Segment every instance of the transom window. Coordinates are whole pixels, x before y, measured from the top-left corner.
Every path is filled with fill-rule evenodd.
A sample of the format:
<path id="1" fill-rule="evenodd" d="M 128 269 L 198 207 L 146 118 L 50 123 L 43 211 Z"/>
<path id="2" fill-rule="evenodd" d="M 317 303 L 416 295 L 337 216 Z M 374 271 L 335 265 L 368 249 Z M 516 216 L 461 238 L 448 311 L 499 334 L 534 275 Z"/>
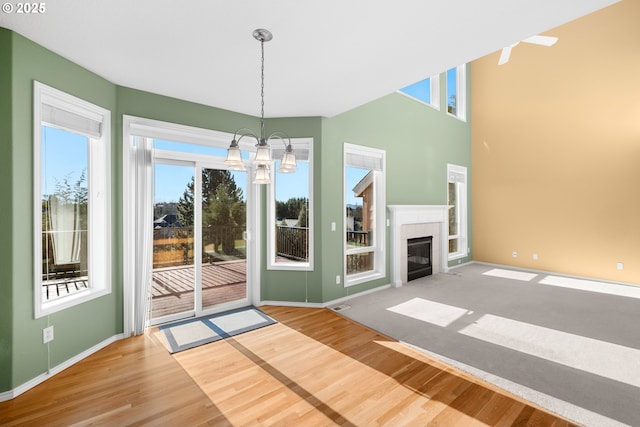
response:
<path id="1" fill-rule="evenodd" d="M 437 75 L 420 81 L 399 90 L 399 92 L 411 98 L 428 105 L 439 110 L 440 106 L 439 93 L 440 93 L 439 86 L 439 76 Z"/>
<path id="2" fill-rule="evenodd" d="M 461 120 L 466 121 L 466 65 L 464 64 L 448 70 L 446 74 L 447 84 L 447 113 L 448 113 Z"/>
<path id="3" fill-rule="evenodd" d="M 385 195 L 385 151 L 351 144 L 344 144 L 344 184 L 345 216 L 344 220 L 345 238 L 345 286 L 350 286 L 383 277 L 385 273 L 384 246 L 385 242 L 385 208 L 386 204 Z"/>
<path id="4" fill-rule="evenodd" d="M 34 243 L 35 283 L 34 301 L 36 318 L 40 317 L 111 292 L 111 237 L 109 215 L 111 211 L 109 178 L 110 166 L 110 112 L 104 109 L 35 81 L 34 88 L 34 203 L 36 207 L 34 217 L 35 239 Z"/>

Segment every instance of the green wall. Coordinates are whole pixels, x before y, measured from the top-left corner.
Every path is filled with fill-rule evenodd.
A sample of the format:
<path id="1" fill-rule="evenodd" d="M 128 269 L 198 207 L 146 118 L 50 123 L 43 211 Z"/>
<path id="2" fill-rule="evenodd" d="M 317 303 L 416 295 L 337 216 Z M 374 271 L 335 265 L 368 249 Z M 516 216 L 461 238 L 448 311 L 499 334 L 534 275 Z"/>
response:
<path id="1" fill-rule="evenodd" d="M 5 218 L 10 218 L 11 238 L 4 242 L 10 249 L 8 270 L 12 272 L 9 285 L 13 289 L 9 292 L 12 314 L 10 323 L 12 329 L 10 370 L 2 370 L 4 376 L 7 371 L 11 374 L 10 386 L 14 387 L 24 383 L 106 339 L 122 332 L 122 314 L 121 271 L 119 261 L 121 231 L 113 224 L 113 256 L 114 262 L 112 294 L 108 295 L 42 318 L 34 320 L 33 271 L 33 148 L 33 81 L 36 80 L 113 111 L 115 110 L 115 85 L 68 61 L 15 33 L 10 33 L 10 62 L 13 71 L 9 79 L 11 102 L 10 126 L 12 131 L 7 150 L 11 153 L 11 164 L 1 169 L 10 176 L 3 183 L 9 182 L 10 206 L 11 213 Z M 55 326 L 55 340 L 46 345 L 42 343 L 42 329 L 50 324 Z M 112 214 L 114 219 L 119 208 L 117 193 L 112 194 L 114 204 Z M 6 85 L 7 81 L 4 77 L 2 85 Z M 116 158 L 114 149 L 111 154 Z"/>
<path id="2" fill-rule="evenodd" d="M 123 330 L 122 239 L 122 115 L 130 115 L 215 130 L 230 132 L 242 127 L 259 128 L 259 118 L 115 85 L 11 31 L 0 28 L 0 135 L 4 156 L 0 157 L 0 192 L 4 200 L 11 200 L 2 217 L 10 226 L 4 233 L 6 244 L 0 247 L 0 362 L 0 393 L 23 384 Z M 272 119 L 266 121 L 267 131 L 281 130 L 293 137 L 312 137 L 314 141 L 314 272 L 266 270 L 266 216 L 262 215 L 261 299 L 276 301 L 322 303 L 389 283 L 389 265 L 384 279 L 347 288 L 335 284 L 335 276 L 343 274 L 343 237 L 341 232 L 331 232 L 331 223 L 336 222 L 338 231 L 343 229 L 343 160 L 342 147 L 345 142 L 385 149 L 387 154 L 387 204 L 446 204 L 446 164 L 450 162 L 470 167 L 470 125 L 401 95 L 395 93 L 332 118 L 315 117 Z M 37 80 L 112 111 L 112 177 L 113 281 L 111 294 L 36 320 L 33 316 L 33 213 L 32 126 L 33 80 Z M 42 344 L 42 329 L 49 324 L 55 326 L 55 340 L 47 345 Z M 266 212 L 264 187 L 260 212 Z M 445 93 L 443 79 L 441 93 Z"/>
<path id="3" fill-rule="evenodd" d="M 314 248 L 315 260 L 314 271 L 295 271 L 267 270 L 266 231 L 263 233 L 261 257 L 261 298 L 266 301 L 281 301 L 319 303 L 323 301 L 322 296 L 322 270 L 317 266 L 321 264 L 320 258 L 322 225 L 319 220 L 321 201 L 319 197 L 321 185 L 319 170 L 321 166 L 319 162 L 322 144 L 322 119 L 317 117 L 303 118 L 271 119 L 266 122 L 267 133 L 277 131 L 284 131 L 292 138 L 310 137 L 314 139 L 313 166 L 315 175 L 313 180 L 314 208 L 313 217 L 314 225 Z M 264 214 L 261 219 L 261 230 L 267 230 L 267 218 Z M 263 203 L 261 212 L 267 212 Z M 267 200 L 264 196 L 262 200 Z"/>
<path id="4" fill-rule="evenodd" d="M 386 205 L 401 204 L 415 205 L 420 204 L 444 205 L 447 201 L 446 166 L 448 162 L 468 167 L 470 177 L 470 124 L 459 120 L 445 113 L 444 108 L 440 111 L 398 93 L 394 93 L 332 118 L 324 119 L 321 160 L 322 186 L 320 196 L 322 202 L 320 235 L 322 239 L 318 267 L 322 269 L 323 283 L 323 301 L 328 301 L 388 284 L 390 275 L 389 258 L 387 254 L 386 278 L 346 288 L 335 283 L 335 275 L 342 275 L 343 258 L 342 233 L 329 231 L 331 222 L 336 222 L 338 231 L 343 229 L 344 210 L 343 203 L 343 143 L 350 143 L 386 150 Z M 446 93 L 444 74 L 440 77 L 442 94 Z M 389 232 L 385 251 L 389 254 Z M 443 97 L 440 105 L 446 105 Z M 470 257 L 461 261 L 469 261 Z"/>
<path id="5" fill-rule="evenodd" d="M 3 238 L 3 243 L 0 248 L 0 392 L 11 388 L 12 383 L 11 376 L 13 370 L 12 349 L 13 334 L 12 325 L 13 307 L 12 303 L 13 297 L 12 279 L 13 269 L 13 254 L 11 244 L 13 237 L 13 227 L 9 226 L 13 223 L 13 207 L 12 170 L 12 113 L 11 109 L 12 97 L 11 85 L 12 75 L 12 33 L 0 27 L 0 147 L 2 151 L 0 158 L 0 197 L 3 202 L 2 214 L 4 223 Z"/>

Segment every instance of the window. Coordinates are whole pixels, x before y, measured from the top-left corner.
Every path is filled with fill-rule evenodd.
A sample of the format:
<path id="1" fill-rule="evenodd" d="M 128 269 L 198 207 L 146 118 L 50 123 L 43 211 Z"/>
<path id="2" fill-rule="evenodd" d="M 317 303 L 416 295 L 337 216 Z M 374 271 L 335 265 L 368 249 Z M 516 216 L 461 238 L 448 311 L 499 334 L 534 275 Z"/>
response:
<path id="1" fill-rule="evenodd" d="M 272 172 L 272 185 L 270 185 L 270 198 L 268 236 L 268 268 L 280 270 L 313 270 L 313 234 L 312 161 L 313 141 L 309 139 L 292 139 L 291 142 L 296 159 L 297 167 L 296 171 L 291 173 L 282 173 Z M 281 159 L 284 153 L 284 146 L 281 148 L 272 146 L 272 159 Z M 275 160 L 273 170 L 277 171 L 280 165 L 280 160 Z"/>
<path id="2" fill-rule="evenodd" d="M 447 202 L 450 207 L 448 225 L 449 230 L 448 241 L 448 259 L 451 260 L 464 257 L 468 255 L 467 244 L 467 188 L 466 184 L 467 180 L 467 168 L 462 166 L 447 164 L 447 172 L 448 198 Z"/>
<path id="3" fill-rule="evenodd" d="M 345 237 L 345 286 L 350 286 L 383 277 L 385 273 L 384 247 L 385 241 L 385 208 L 386 204 L 385 193 L 385 151 L 344 143 L 344 189 L 345 211 L 344 223 Z"/>
<path id="4" fill-rule="evenodd" d="M 465 64 L 449 69 L 446 74 L 447 80 L 447 113 L 448 113 L 464 121 L 466 120 L 466 66 Z"/>
<path id="5" fill-rule="evenodd" d="M 111 231 L 109 218 L 111 210 L 110 195 L 110 112 L 104 109 L 35 81 L 34 86 L 34 207 L 34 229 L 35 317 L 38 318 L 111 292 Z"/>
<path id="6" fill-rule="evenodd" d="M 440 109 L 439 94 L 440 93 L 439 86 L 439 76 L 437 75 L 425 79 L 401 89 L 399 92 L 413 99 L 417 100 L 437 109 Z"/>

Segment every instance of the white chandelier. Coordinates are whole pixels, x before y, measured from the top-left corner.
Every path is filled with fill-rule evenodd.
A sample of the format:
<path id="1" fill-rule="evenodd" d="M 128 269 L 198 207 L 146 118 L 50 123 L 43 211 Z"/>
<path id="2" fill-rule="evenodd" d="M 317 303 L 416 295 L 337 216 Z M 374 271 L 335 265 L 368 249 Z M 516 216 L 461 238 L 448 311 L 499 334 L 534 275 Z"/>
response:
<path id="1" fill-rule="evenodd" d="M 293 151 L 290 138 L 283 132 L 276 131 L 265 138 L 264 111 L 264 43 L 270 41 L 273 37 L 270 31 L 263 29 L 257 29 L 253 31 L 253 37 L 261 43 L 261 106 L 260 137 L 256 136 L 250 129 L 244 128 L 237 130 L 229 147 L 225 163 L 233 170 L 246 170 L 244 164 L 238 143 L 246 136 L 251 136 L 257 140 L 255 157 L 253 162 L 256 166 L 256 173 L 253 184 L 268 184 L 271 182 L 270 175 L 270 169 L 273 163 L 269 141 L 278 139 L 285 145 L 285 150 L 278 171 L 282 173 L 288 173 L 296 171 L 296 160 Z"/>

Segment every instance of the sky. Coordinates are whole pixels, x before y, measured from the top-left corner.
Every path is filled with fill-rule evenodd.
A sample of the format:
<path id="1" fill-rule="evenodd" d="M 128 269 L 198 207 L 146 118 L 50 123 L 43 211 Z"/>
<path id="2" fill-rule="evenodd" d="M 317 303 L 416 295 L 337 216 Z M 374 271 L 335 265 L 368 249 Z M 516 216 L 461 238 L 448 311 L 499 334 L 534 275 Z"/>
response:
<path id="1" fill-rule="evenodd" d="M 41 191 L 43 195 L 51 195 L 55 190 L 56 182 L 62 183 L 66 176 L 68 180 L 69 184 L 73 187 L 80 177 L 83 170 L 87 170 L 88 161 L 87 138 L 83 136 L 43 125 L 42 140 L 42 160 Z M 86 180 L 84 185 L 86 188 Z"/>
<path id="2" fill-rule="evenodd" d="M 430 78 L 425 79 L 401 89 L 402 92 L 417 99 L 429 104 L 431 103 L 431 97 Z M 447 92 L 446 105 L 449 105 L 452 95 L 457 95 L 457 67 L 454 67 L 446 71 L 446 75 L 447 83 L 446 81 Z"/>

